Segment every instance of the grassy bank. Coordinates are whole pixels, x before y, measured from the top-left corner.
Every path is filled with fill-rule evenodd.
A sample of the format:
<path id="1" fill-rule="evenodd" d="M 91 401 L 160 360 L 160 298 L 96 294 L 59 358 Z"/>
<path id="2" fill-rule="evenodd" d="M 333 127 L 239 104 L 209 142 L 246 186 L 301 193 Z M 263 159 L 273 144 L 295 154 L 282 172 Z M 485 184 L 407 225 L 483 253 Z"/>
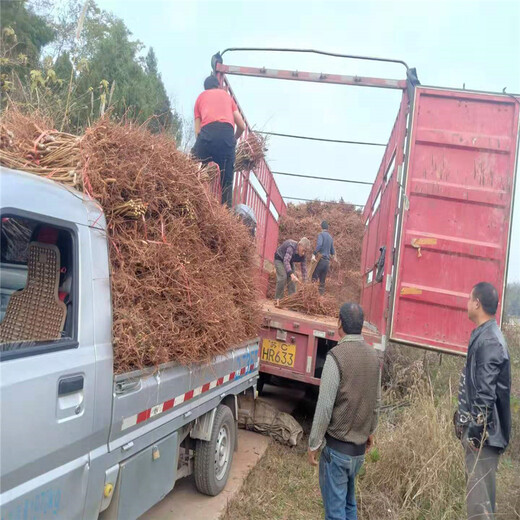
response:
<path id="1" fill-rule="evenodd" d="M 385 410 L 381 415 L 375 450 L 369 454 L 359 479 L 358 492 L 359 518 L 365 520 L 461 520 L 465 518 L 465 484 L 463 454 L 460 444 L 453 434 L 452 417 L 456 404 L 457 386 L 463 359 L 402 347 L 392 347 L 387 353 L 385 363 Z M 317 520 L 324 517 L 318 483 L 318 471 L 306 462 L 306 437 L 298 447 L 289 448 L 272 443 L 264 457 L 250 475 L 237 499 L 230 503 L 224 520 Z M 498 476 L 497 519 L 520 520 L 520 327 L 505 327 L 512 360 L 513 389 L 512 394 L 513 416 L 513 432 L 510 447 L 501 459 Z M 308 433 L 313 410 L 304 407 L 295 413 Z"/>

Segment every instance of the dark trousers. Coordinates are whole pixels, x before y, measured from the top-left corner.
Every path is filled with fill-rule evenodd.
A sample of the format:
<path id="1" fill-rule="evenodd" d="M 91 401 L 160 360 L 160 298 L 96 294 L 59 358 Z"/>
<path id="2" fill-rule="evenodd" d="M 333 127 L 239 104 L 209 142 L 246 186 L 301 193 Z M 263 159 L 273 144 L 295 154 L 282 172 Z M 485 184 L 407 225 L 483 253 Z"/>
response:
<path id="1" fill-rule="evenodd" d="M 319 280 L 319 291 L 322 295 L 325 291 L 325 282 L 328 272 L 330 264 L 330 259 L 321 258 L 316 266 L 312 276 L 312 282 Z"/>
<path id="2" fill-rule="evenodd" d="M 462 441 L 465 451 L 466 473 L 467 488 L 466 492 L 467 512 L 468 519 L 475 520 L 494 520 L 495 514 L 496 473 L 500 455 L 497 449 L 486 445 L 480 450 L 475 449 L 470 446 L 467 437 L 467 432 L 465 432 Z"/>
<path id="3" fill-rule="evenodd" d="M 232 208 L 232 197 L 236 142 L 232 125 L 227 123 L 213 122 L 203 127 L 200 132 L 192 151 L 193 155 L 206 164 L 210 162 L 214 162 L 219 166 L 220 172 L 220 181 L 222 192 L 222 203 Z"/>
<path id="4" fill-rule="evenodd" d="M 275 265 L 277 281 L 276 286 L 275 299 L 280 299 L 284 297 L 284 292 L 286 284 L 287 286 L 289 295 L 296 293 L 296 287 L 294 282 L 288 277 L 283 261 L 275 259 L 274 264 Z M 294 267 L 291 263 L 291 267 L 294 271 Z"/>

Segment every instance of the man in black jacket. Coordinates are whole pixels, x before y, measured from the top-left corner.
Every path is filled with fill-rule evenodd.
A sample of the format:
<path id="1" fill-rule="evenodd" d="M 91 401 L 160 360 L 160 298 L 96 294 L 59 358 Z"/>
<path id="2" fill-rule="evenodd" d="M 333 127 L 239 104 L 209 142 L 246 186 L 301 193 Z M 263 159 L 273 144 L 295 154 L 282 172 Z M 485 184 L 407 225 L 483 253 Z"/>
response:
<path id="1" fill-rule="evenodd" d="M 496 471 L 500 455 L 506 448 L 509 442 L 511 427 L 510 399 L 511 379 L 510 360 L 506 342 L 497 324 L 495 316 L 498 305 L 498 292 L 492 285 L 486 282 L 481 282 L 474 286 L 467 304 L 469 319 L 478 326 L 472 332 L 468 348 L 466 364 L 462 372 L 459 388 L 459 404 L 455 419 L 456 431 L 465 449 L 467 484 L 467 515 L 473 520 L 493 519 L 495 510 Z"/>

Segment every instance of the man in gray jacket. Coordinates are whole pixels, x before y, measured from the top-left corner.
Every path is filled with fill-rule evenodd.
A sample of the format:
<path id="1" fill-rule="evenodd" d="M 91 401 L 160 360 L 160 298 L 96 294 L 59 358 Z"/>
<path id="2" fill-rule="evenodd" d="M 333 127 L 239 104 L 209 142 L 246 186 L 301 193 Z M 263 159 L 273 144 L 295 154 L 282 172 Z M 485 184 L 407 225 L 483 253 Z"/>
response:
<path id="1" fill-rule="evenodd" d="M 309 441 L 308 459 L 311 464 L 316 466 L 318 450 L 326 444 L 321 454 L 319 464 L 319 481 L 325 509 L 325 520 L 357 520 L 357 510 L 355 492 L 355 479 L 363 464 L 365 451 L 369 449 L 373 442 L 373 433 L 376 428 L 381 395 L 380 386 L 380 364 L 376 351 L 363 340 L 362 330 L 364 320 L 363 309 L 356 303 L 344 303 L 340 309 L 339 322 L 339 331 L 342 338 L 328 353 L 322 373 L 318 400 Z"/>
<path id="2" fill-rule="evenodd" d="M 498 305 L 498 294 L 496 288 L 485 281 L 474 286 L 470 295 L 467 306 L 469 319 L 477 326 L 473 331 L 470 338 L 465 366 L 462 372 L 459 388 L 459 405 L 454 419 L 457 435 L 461 440 L 465 450 L 467 485 L 466 501 L 468 519 L 477 520 L 494 519 L 495 506 L 496 472 L 500 455 L 506 448 L 509 442 L 511 427 L 510 394 L 511 388 L 511 377 L 510 360 L 506 342 L 497 324 L 495 316 Z"/>

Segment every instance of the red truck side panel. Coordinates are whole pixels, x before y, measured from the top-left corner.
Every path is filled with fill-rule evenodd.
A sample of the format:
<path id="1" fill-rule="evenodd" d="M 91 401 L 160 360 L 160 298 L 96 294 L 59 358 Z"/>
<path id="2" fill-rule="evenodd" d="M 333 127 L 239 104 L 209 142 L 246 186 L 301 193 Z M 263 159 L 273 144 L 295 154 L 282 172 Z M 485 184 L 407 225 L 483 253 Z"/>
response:
<path id="1" fill-rule="evenodd" d="M 393 264 L 393 254 L 397 222 L 399 188 L 399 175 L 403 168 L 404 158 L 404 144 L 408 112 L 409 99 L 406 90 L 403 94 L 400 108 L 374 184 L 364 209 L 363 218 L 366 225 L 363 240 L 361 267 L 361 273 L 363 277 L 361 303 L 367 321 L 376 327 L 382 336 L 387 335 L 387 312 L 391 286 L 387 284 L 387 277 L 391 276 Z M 384 273 L 382 279 L 378 280 L 376 274 L 375 263 L 379 260 L 381 246 L 386 248 L 385 254 Z"/>
<path id="2" fill-rule="evenodd" d="M 466 317 L 466 302 L 472 286 L 480 281 L 488 281 L 496 286 L 502 301 L 506 276 L 519 128 L 519 102 L 509 96 L 425 87 L 414 87 L 412 106 L 408 97 L 413 89 L 403 81 L 391 86 L 404 90 L 401 106 L 375 182 L 363 214 L 366 225 L 362 257 L 363 286 L 361 299 L 367 321 L 374 327 L 365 331 L 374 345 L 391 340 L 450 353 L 465 354 L 467 341 L 473 326 Z M 287 210 L 265 161 L 253 172 L 241 172 L 235 176 L 235 203 L 242 202 L 252 207 L 258 217 L 257 247 L 263 290 L 267 285 L 267 279 L 278 240 L 278 219 Z M 287 333 L 294 336 L 294 347 L 297 353 L 295 365 L 289 369 L 266 360 L 262 364 L 263 371 L 317 384 L 315 372 L 319 338 L 328 338 L 322 319 L 306 317 L 286 319 L 278 310 L 265 310 L 266 324 L 262 332 L 265 339 L 275 342 Z M 313 77 L 291 73 L 218 65 L 217 74 L 223 86 L 234 96 L 224 73 L 312 81 Z M 386 250 L 382 279 L 376 279 L 376 263 L 383 245 Z M 501 306 L 496 320 L 501 321 Z M 383 86 L 370 81 L 371 86 Z M 352 84 L 343 78 L 341 83 Z"/>
<path id="3" fill-rule="evenodd" d="M 519 102 L 507 96 L 427 88 L 416 88 L 406 178 L 403 224 L 400 236 L 391 335 L 393 340 L 443 351 L 464 354 L 473 325 L 467 318 L 467 300 L 472 287 L 482 280 L 497 286 L 501 303 L 506 275 L 518 135 Z M 501 306 L 496 317 L 500 324 L 502 312 Z"/>

